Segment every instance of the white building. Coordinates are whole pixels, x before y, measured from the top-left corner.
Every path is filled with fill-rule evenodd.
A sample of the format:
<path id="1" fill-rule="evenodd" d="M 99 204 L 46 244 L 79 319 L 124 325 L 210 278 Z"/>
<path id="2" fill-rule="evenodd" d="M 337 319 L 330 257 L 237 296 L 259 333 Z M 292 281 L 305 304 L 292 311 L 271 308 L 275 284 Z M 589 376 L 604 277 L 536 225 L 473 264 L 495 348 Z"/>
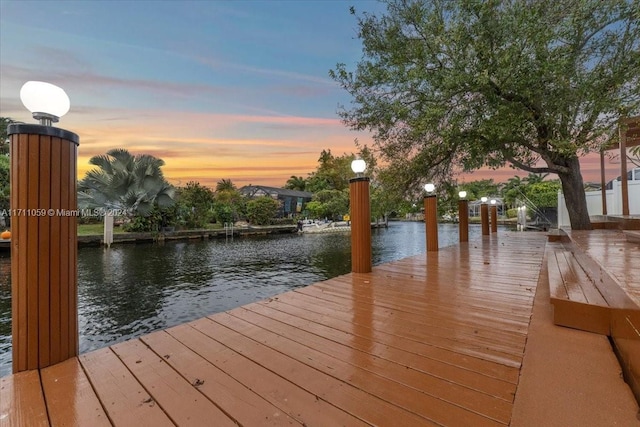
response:
<path id="1" fill-rule="evenodd" d="M 621 177 L 618 178 L 608 183 L 606 187 L 606 202 L 608 215 L 622 215 L 622 186 Z M 640 168 L 635 168 L 627 173 L 628 183 L 629 205 L 629 214 L 633 216 L 640 215 Z M 603 215 L 602 202 L 602 192 L 598 190 L 585 192 L 588 211 L 590 216 Z M 563 193 L 559 190 L 558 199 L 558 227 L 570 227 L 569 217 Z"/>

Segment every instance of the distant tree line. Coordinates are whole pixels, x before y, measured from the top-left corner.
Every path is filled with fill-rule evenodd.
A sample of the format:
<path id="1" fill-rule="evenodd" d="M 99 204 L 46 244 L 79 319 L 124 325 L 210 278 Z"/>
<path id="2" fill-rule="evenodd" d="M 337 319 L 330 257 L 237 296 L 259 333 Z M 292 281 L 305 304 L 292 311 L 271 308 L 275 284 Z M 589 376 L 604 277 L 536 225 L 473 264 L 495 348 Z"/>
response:
<path id="1" fill-rule="evenodd" d="M 92 157 L 89 162 L 94 166 L 78 184 L 78 202 L 80 208 L 102 208 L 119 209 L 128 213 L 123 219 L 123 227 L 130 231 L 157 231 L 166 226 L 189 229 L 204 228 L 243 220 L 256 225 L 266 225 L 274 222 L 281 203 L 269 197 L 251 199 L 243 195 L 230 179 L 221 179 L 213 189 L 194 181 L 189 181 L 183 186 L 174 186 L 168 183 L 162 172 L 164 161 L 153 156 L 143 154 L 135 155 L 123 149 L 113 149 L 102 155 Z M 349 180 L 354 176 L 350 163 L 359 156 L 368 164 L 365 173 L 371 180 L 371 203 L 372 221 L 389 219 L 421 211 L 423 194 L 419 191 L 408 193 L 393 164 L 379 167 L 374 152 L 366 146 L 357 145 L 358 152 L 335 156 L 330 149 L 321 150 L 316 169 L 305 176 L 291 176 L 282 188 L 311 192 L 313 196 L 300 215 L 313 219 L 340 219 L 349 214 Z M 514 207 L 517 199 L 527 199 L 540 208 L 557 206 L 557 192 L 560 187 L 559 180 L 547 180 L 547 174 L 532 174 L 525 178 L 514 177 L 502 184 L 489 180 L 479 180 L 458 185 L 454 182 L 444 181 L 437 186 L 440 215 L 457 211 L 457 192 L 462 189 L 467 191 L 469 200 L 479 199 L 483 195 L 501 197 L 508 207 Z M 7 127 L 12 120 L 0 117 L 0 210 L 9 208 L 9 150 Z M 82 218 L 83 221 L 95 221 L 97 218 Z"/>

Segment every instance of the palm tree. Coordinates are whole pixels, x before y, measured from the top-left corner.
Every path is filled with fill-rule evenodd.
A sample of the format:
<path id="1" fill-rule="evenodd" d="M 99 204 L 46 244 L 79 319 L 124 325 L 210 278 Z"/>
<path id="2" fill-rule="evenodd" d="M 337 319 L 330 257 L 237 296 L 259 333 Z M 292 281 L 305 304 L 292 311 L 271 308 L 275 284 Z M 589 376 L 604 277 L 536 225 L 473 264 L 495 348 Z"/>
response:
<path id="1" fill-rule="evenodd" d="M 221 180 L 217 182 L 216 188 L 216 192 L 229 192 L 234 191 L 236 190 L 236 186 L 232 183 L 231 179 L 221 179 Z"/>
<path id="2" fill-rule="evenodd" d="M 291 176 L 287 181 L 284 187 L 284 188 L 294 190 L 305 191 L 306 185 L 306 181 L 303 177 L 299 176 Z"/>
<path id="3" fill-rule="evenodd" d="M 159 208 L 165 208 L 173 205 L 175 190 L 165 179 L 160 168 L 164 165 L 164 161 L 150 155 L 133 155 L 125 149 L 112 149 L 105 155 L 95 156 L 91 158 L 89 162 L 98 167 L 87 172 L 85 178 L 78 183 L 78 205 L 82 208 L 95 208 L 118 209 L 145 215 L 149 214 L 156 203 Z"/>
<path id="4" fill-rule="evenodd" d="M 517 198 L 521 191 L 521 187 L 522 187 L 524 183 L 520 176 L 514 176 L 507 181 L 502 188 L 502 193 L 503 199 L 506 205 L 510 207 L 514 207 L 515 202 Z"/>
<path id="5" fill-rule="evenodd" d="M 539 173 L 529 173 L 527 177 L 523 179 L 524 182 L 525 180 L 527 185 L 537 184 L 543 182 L 545 178 L 550 174 L 548 173 L 543 173 L 545 174 Z"/>

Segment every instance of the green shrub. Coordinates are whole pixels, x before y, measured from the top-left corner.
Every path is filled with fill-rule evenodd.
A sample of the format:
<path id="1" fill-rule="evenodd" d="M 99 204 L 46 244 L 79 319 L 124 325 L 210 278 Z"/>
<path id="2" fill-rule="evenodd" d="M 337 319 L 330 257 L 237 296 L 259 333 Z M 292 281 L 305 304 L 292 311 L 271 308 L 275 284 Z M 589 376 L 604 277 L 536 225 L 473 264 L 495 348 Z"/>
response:
<path id="1" fill-rule="evenodd" d="M 247 202 L 246 206 L 247 212 L 247 218 L 252 224 L 259 225 L 269 225 L 274 218 L 278 211 L 280 206 L 279 202 L 268 196 L 264 196 L 253 199 Z"/>

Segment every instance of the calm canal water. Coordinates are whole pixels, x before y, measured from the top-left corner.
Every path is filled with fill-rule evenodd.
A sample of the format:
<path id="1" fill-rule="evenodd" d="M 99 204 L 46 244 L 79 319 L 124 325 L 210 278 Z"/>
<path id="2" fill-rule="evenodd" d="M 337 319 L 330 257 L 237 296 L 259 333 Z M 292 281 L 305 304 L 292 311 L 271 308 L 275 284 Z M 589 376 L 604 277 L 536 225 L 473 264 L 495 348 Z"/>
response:
<path id="1" fill-rule="evenodd" d="M 350 233 L 310 234 L 299 235 L 264 236 L 230 240 L 186 241 L 156 244 L 116 245 L 110 249 L 96 248 L 80 248 L 78 254 L 78 304 L 81 353 L 199 318 L 210 314 L 226 310 L 350 272 Z M 426 252 L 424 222 L 393 222 L 388 229 L 374 230 L 372 236 L 372 252 L 374 265 Z M 11 324 L 10 257 L 0 254 L 0 377 L 11 373 Z M 458 243 L 458 225 L 441 224 L 439 228 L 440 247 Z M 470 238 L 480 235 L 480 226 L 470 226 Z"/>

